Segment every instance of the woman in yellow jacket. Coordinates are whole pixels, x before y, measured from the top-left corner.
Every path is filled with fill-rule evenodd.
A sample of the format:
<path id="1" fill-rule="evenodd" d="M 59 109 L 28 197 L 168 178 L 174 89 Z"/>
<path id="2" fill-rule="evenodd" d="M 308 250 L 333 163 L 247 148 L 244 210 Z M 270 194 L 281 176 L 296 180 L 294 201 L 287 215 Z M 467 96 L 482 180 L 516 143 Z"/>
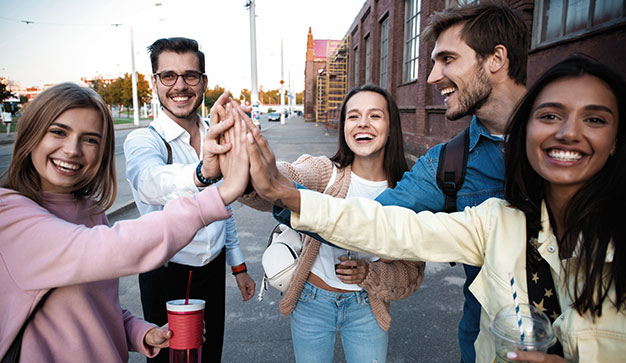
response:
<path id="1" fill-rule="evenodd" d="M 336 246 L 374 254 L 386 258 L 417 259 L 436 262 L 453 261 L 482 266 L 480 273 L 470 288 L 482 306 L 481 331 L 475 344 L 478 362 L 492 362 L 495 355 L 495 346 L 487 328 L 501 307 L 513 304 L 508 276 L 511 272 L 516 280 L 519 302 L 530 303 L 529 290 L 540 278 L 533 273 L 527 276 L 535 261 L 547 261 L 547 272 L 542 278 L 552 280 L 556 291 L 546 290 L 543 298 L 531 302 L 543 310 L 548 299 L 556 299 L 556 311 L 547 312 L 554 320 L 553 326 L 564 356 L 537 352 L 507 352 L 507 359 L 537 362 L 622 362 L 626 351 L 626 274 L 623 266 L 626 261 L 626 170 L 626 134 L 624 122 L 626 118 L 626 82 L 617 73 L 583 55 L 575 55 L 557 64 L 543 75 L 520 102 L 510 121 L 505 152 L 505 200 L 491 199 L 476 207 L 452 214 L 422 212 L 418 214 L 400 207 L 383 207 L 374 201 L 362 199 L 339 200 L 311 191 L 298 191 L 284 182 L 280 184 L 264 160 L 271 151 L 266 148 L 256 148 L 253 142 L 248 144 L 254 188 L 264 197 L 293 211 L 291 222 L 294 228 L 316 232 Z"/>

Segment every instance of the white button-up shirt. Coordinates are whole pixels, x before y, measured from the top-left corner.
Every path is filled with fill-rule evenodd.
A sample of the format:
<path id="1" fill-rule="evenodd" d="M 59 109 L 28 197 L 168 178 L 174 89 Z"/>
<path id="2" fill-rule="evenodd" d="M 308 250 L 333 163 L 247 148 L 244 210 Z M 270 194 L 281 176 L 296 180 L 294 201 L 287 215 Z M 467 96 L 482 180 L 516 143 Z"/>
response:
<path id="1" fill-rule="evenodd" d="M 159 112 L 159 117 L 150 124 L 155 129 L 141 128 L 133 131 L 126 138 L 124 145 L 127 179 L 130 184 L 134 200 L 141 215 L 161 210 L 168 201 L 197 193 L 199 189 L 195 184 L 195 170 L 200 160 L 195 150 L 190 144 L 190 134 L 163 112 Z M 232 216 L 226 220 L 214 222 L 198 231 L 191 242 L 169 261 L 192 266 L 203 266 L 215 259 L 226 246 L 226 262 L 232 267 L 244 262 L 234 220 Z M 209 127 L 203 122 L 199 121 L 201 145 Z M 167 150 L 163 139 L 170 144 L 172 152 L 172 164 L 167 165 Z M 163 138 L 159 137 L 154 130 Z"/>

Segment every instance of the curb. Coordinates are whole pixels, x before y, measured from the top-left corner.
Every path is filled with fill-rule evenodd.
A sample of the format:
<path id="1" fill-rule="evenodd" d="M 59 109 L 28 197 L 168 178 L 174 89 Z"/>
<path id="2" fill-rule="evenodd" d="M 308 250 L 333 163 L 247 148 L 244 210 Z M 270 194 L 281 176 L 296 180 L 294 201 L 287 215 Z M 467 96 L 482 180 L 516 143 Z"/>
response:
<path id="1" fill-rule="evenodd" d="M 119 206 L 114 208 L 110 208 L 106 213 L 107 219 L 110 219 L 118 216 L 118 215 L 123 213 L 133 208 L 135 208 L 135 204 L 133 200 L 132 200 L 125 202 L 120 205 Z"/>

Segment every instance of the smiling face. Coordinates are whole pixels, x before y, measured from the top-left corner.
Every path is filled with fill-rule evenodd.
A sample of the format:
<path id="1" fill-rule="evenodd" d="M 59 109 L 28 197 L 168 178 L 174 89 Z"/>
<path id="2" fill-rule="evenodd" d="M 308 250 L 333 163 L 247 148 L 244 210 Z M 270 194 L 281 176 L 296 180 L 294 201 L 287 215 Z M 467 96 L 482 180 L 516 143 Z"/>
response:
<path id="1" fill-rule="evenodd" d="M 88 175 L 93 174 L 92 169 L 99 167 L 98 157 L 102 138 L 103 121 L 96 110 L 89 108 L 76 108 L 65 111 L 51 124 L 41 140 L 31 153 L 31 160 L 40 178 L 41 190 L 45 192 L 70 193 L 76 190 L 76 185 L 85 179 Z"/>
<path id="2" fill-rule="evenodd" d="M 186 120 L 196 121 L 196 110 L 202 102 L 203 95 L 206 89 L 206 75 L 201 75 L 202 79 L 197 85 L 193 86 L 187 85 L 182 77 L 178 77 L 175 84 L 171 86 L 164 86 L 158 78 L 153 76 L 153 83 L 155 92 L 166 114 L 175 121 Z M 188 52 L 180 54 L 170 51 L 163 51 L 158 58 L 158 70 L 154 73 L 173 72 L 177 74 L 183 74 L 188 71 L 203 73 L 199 68 L 198 56 L 194 53 Z"/>
<path id="3" fill-rule="evenodd" d="M 377 93 L 368 91 L 362 91 L 352 96 L 346 104 L 346 115 L 344 127 L 344 136 L 347 144 L 351 151 L 355 154 L 355 158 L 384 158 L 385 146 L 387 142 L 389 133 L 389 115 L 387 102 L 383 96 Z"/>
<path id="4" fill-rule="evenodd" d="M 479 62 L 475 51 L 462 40 L 461 34 L 464 23 L 459 23 L 445 30 L 439 35 L 432 53 L 433 67 L 427 81 L 430 84 L 435 85 L 442 95 L 447 108 L 446 117 L 451 120 L 456 120 L 467 115 L 475 114 L 488 100 L 492 90 L 488 74 L 484 67 L 484 62 Z"/>
<path id="5" fill-rule="evenodd" d="M 600 171 L 615 148 L 619 117 L 616 97 L 606 83 L 596 77 L 585 75 L 578 77 L 561 78 L 547 85 L 538 95 L 533 105 L 527 127 L 526 153 L 530 164 L 537 173 L 546 181 L 551 194 L 560 193 L 571 195 L 580 189 L 582 185 Z"/>

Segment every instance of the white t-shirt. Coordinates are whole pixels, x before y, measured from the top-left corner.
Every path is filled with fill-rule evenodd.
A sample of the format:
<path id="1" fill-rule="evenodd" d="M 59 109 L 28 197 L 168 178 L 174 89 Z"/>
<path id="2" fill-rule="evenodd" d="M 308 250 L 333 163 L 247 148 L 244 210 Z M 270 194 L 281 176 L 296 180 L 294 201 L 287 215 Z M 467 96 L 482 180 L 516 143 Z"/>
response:
<path id="1" fill-rule="evenodd" d="M 368 254 L 351 251 L 331 246 L 326 244 L 322 244 L 317 257 L 312 266 L 311 272 L 318 276 L 327 284 L 332 287 L 345 290 L 356 291 L 362 290 L 357 284 L 345 284 L 338 278 L 335 272 L 335 264 L 341 263 L 337 257 L 350 254 L 353 259 L 359 259 L 368 258 L 373 262 L 380 258 Z M 387 181 L 371 181 L 361 178 L 352 172 L 349 187 L 346 198 L 357 197 L 362 197 L 370 199 L 374 199 L 388 187 Z"/>

